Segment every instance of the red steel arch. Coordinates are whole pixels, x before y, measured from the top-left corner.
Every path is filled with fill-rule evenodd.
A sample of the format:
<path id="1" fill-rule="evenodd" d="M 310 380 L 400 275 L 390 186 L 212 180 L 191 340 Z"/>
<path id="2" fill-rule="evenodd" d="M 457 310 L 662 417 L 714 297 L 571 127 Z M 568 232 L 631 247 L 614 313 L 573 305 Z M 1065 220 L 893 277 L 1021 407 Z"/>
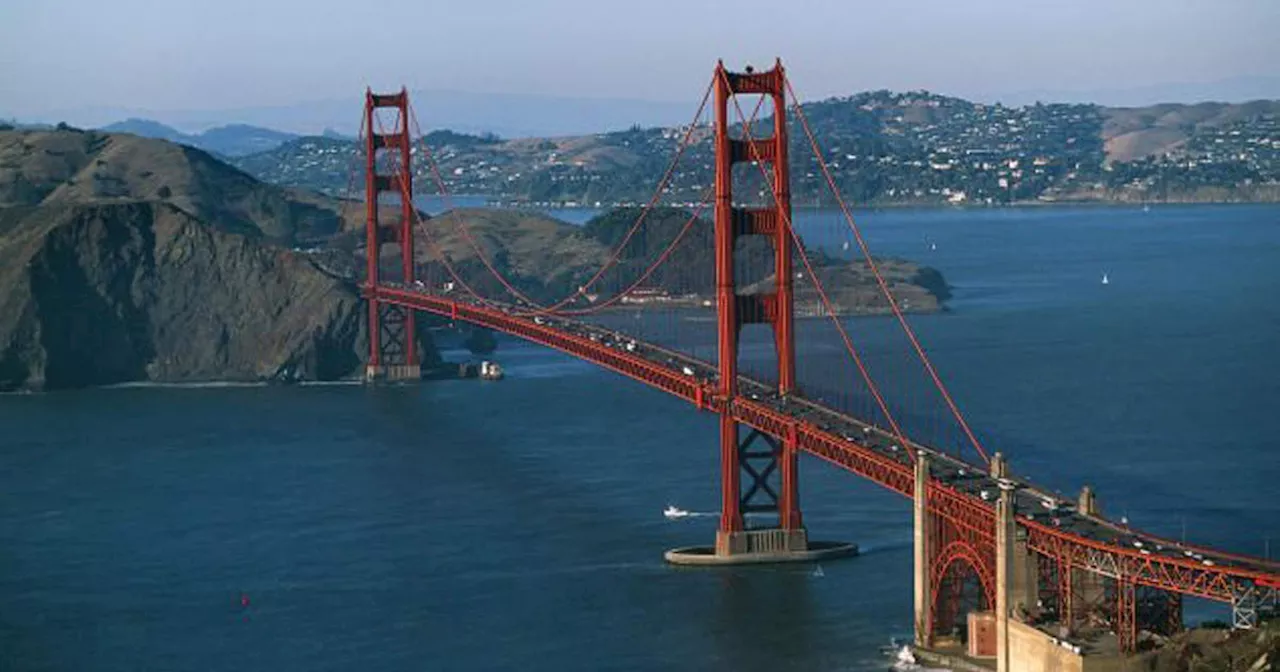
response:
<path id="1" fill-rule="evenodd" d="M 978 609 L 983 611 L 992 609 L 995 601 L 995 573 L 993 565 L 994 558 L 990 558 L 971 543 L 961 540 L 955 540 L 945 545 L 936 556 L 931 566 L 930 587 L 930 632 L 937 633 L 940 629 L 940 624 L 948 620 L 945 616 L 952 620 L 958 617 L 959 613 L 945 614 L 940 613 L 941 602 L 946 595 L 958 595 L 960 587 L 949 584 L 963 580 L 963 570 L 967 569 L 969 573 L 977 578 L 981 590 Z M 958 603 L 951 606 L 958 609 Z"/>

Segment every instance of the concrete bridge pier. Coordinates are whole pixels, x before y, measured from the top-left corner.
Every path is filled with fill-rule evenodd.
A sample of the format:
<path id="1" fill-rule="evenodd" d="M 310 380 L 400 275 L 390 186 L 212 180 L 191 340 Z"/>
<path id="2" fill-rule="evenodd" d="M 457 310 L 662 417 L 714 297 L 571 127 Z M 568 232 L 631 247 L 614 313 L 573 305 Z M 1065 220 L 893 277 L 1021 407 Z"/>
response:
<path id="1" fill-rule="evenodd" d="M 727 565 L 814 562 L 856 555 L 859 547 L 851 543 L 810 540 L 800 514 L 796 468 L 797 448 L 794 427 L 781 440 L 753 430 L 745 441 L 738 441 L 738 429 L 730 416 L 722 415 L 723 462 L 722 487 L 723 508 L 713 547 L 696 546 L 669 550 L 663 555 L 668 563 L 680 565 Z M 743 511 L 777 514 L 776 525 L 752 528 L 745 524 Z M 771 474 L 781 481 L 775 485 L 769 482 Z M 751 480 L 747 488 L 743 488 L 742 476 Z"/>
<path id="2" fill-rule="evenodd" d="M 929 612 L 930 596 L 929 578 L 931 573 L 928 521 L 927 488 L 929 477 L 929 462 L 927 452 L 918 451 L 915 467 L 914 494 L 914 602 L 915 644 L 920 647 L 932 647 L 932 625 Z"/>
<path id="3" fill-rule="evenodd" d="M 1021 528 L 1015 526 L 1012 535 L 1010 566 L 1009 604 L 1011 612 L 1023 620 L 1027 620 L 1034 614 L 1039 614 L 1039 591 L 1038 580 L 1039 576 L 1038 556 L 1028 549 L 1025 531 Z"/>
<path id="4" fill-rule="evenodd" d="M 997 672 L 1013 672 L 1010 645 L 1010 566 L 1015 534 L 1013 487 L 1008 481 L 1008 466 L 1002 454 L 996 452 L 991 461 L 991 475 L 1000 481 L 1000 493 L 996 505 L 996 595 L 995 604 Z"/>
<path id="5" fill-rule="evenodd" d="M 1108 577 L 1094 572 L 1070 569 L 1070 589 L 1067 595 L 1060 598 L 1067 603 L 1064 610 L 1072 616 L 1072 622 L 1063 623 L 1069 633 L 1074 632 L 1076 625 L 1075 619 L 1086 620 L 1090 619 L 1123 620 L 1113 613 L 1124 605 L 1110 603 L 1107 589 Z M 1077 510 L 1081 515 L 1092 516 L 1101 515 L 1096 493 L 1087 485 L 1082 488 L 1077 503 Z M 1118 580 L 1116 594 L 1120 593 Z"/>
<path id="6" fill-rule="evenodd" d="M 416 364 L 399 364 L 395 365 L 366 365 L 364 383 L 416 381 L 421 380 L 422 376 L 420 365 Z"/>

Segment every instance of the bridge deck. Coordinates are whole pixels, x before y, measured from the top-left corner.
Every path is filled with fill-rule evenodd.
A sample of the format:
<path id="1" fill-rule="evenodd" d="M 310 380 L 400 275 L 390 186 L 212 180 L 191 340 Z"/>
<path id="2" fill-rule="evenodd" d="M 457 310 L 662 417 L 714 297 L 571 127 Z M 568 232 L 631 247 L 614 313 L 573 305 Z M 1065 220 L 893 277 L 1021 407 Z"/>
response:
<path id="1" fill-rule="evenodd" d="M 930 497 L 948 510 L 949 518 L 983 536 L 995 537 L 994 501 L 1001 485 L 982 468 L 916 442 L 906 446 L 883 429 L 798 396 L 782 398 L 769 385 L 744 377 L 740 379 L 740 396 L 732 400 L 718 398 L 715 366 L 609 329 L 559 317 L 526 315 L 529 310 L 506 304 L 485 303 L 453 295 L 439 295 L 417 287 L 384 284 L 364 290 L 385 302 L 403 305 L 500 331 L 571 354 L 682 398 L 703 410 L 719 412 L 727 407 L 740 423 L 779 437 L 794 431 L 799 448 L 908 497 L 914 496 L 913 451 L 928 453 L 931 465 Z M 1077 568 L 1166 590 L 1230 603 L 1249 591 L 1274 591 L 1280 588 L 1280 563 L 1193 546 L 1147 534 L 1101 517 L 1081 514 L 1072 503 L 1014 476 L 1018 523 L 1026 530 L 1028 547 L 1034 552 L 1070 563 Z"/>

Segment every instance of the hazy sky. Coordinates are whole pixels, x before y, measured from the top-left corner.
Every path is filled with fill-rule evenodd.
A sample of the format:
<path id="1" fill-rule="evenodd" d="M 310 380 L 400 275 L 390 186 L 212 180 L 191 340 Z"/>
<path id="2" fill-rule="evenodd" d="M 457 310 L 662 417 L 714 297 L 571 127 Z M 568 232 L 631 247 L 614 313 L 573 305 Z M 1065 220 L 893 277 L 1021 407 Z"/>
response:
<path id="1" fill-rule="evenodd" d="M 853 0 L 634 0 L 449 0 L 0 0 L 0 113 L 27 115 L 93 106 L 158 109 L 224 109 L 350 96 L 367 85 L 438 89 L 682 101 L 697 98 L 715 62 L 767 64 L 782 55 L 803 98 L 814 98 L 872 88 L 925 89 L 977 98 L 1022 91 L 1082 91 L 1280 75 L 1280 0 L 931 0 L 862 2 Z"/>

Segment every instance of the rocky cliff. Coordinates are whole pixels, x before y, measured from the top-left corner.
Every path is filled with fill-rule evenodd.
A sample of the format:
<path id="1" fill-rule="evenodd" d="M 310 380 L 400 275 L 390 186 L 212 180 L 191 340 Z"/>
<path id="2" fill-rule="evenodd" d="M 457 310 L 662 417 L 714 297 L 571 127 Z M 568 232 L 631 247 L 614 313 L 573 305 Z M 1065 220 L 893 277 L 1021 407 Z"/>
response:
<path id="1" fill-rule="evenodd" d="M 64 131 L 60 132 L 0 132 L 0 390 L 65 388 L 133 381 L 284 380 L 339 378 L 359 373 L 365 339 L 363 312 L 353 283 L 323 270 L 311 256 L 291 250 L 291 245 L 330 237 L 343 226 L 338 202 L 265 185 L 199 151 L 130 136 Z M 428 339 L 423 339 L 424 365 L 437 361 Z"/>

